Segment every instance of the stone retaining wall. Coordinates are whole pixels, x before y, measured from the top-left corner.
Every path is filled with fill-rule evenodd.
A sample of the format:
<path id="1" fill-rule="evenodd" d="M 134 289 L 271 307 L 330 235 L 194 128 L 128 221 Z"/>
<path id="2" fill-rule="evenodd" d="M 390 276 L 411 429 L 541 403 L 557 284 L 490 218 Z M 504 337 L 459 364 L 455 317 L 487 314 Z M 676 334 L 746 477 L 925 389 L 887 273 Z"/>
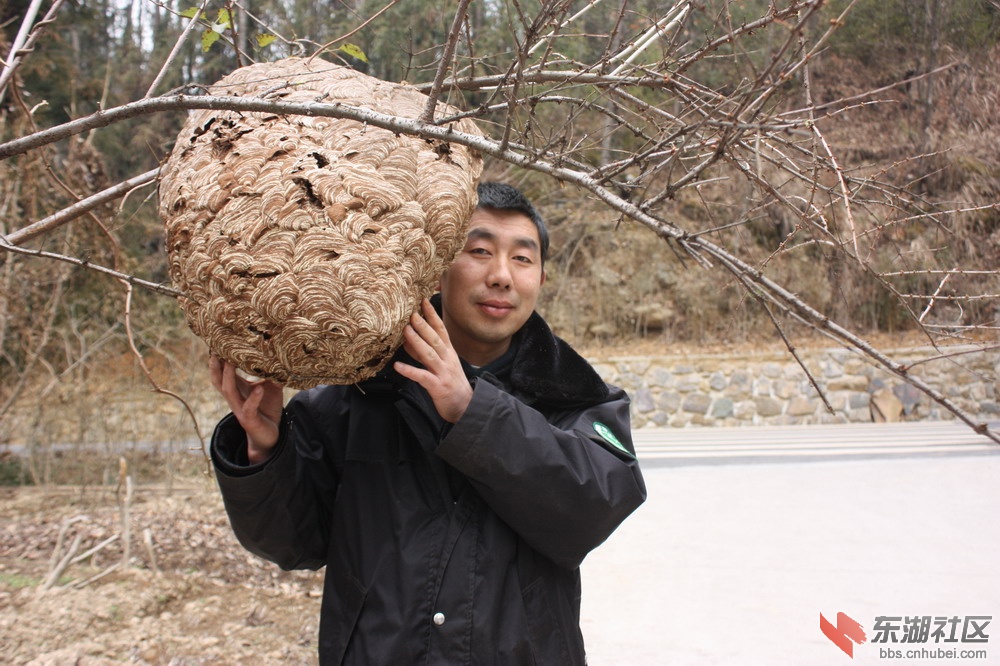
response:
<path id="1" fill-rule="evenodd" d="M 826 407 L 802 368 L 788 352 L 735 355 L 700 355 L 610 358 L 593 362 L 595 367 L 605 380 L 625 389 L 631 395 L 633 426 L 750 425 L 867 422 L 875 420 L 936 420 L 953 418 L 952 414 L 899 378 L 873 366 L 861 357 L 843 349 L 798 350 L 798 354 L 829 401 L 832 413 Z M 1000 419 L 1000 381 L 1000 355 L 996 351 L 986 352 L 949 348 L 948 353 L 969 352 L 943 359 L 926 360 L 940 354 L 929 347 L 887 352 L 894 361 L 912 366 L 911 374 L 924 380 L 964 410 L 983 420 Z"/>
<path id="2" fill-rule="evenodd" d="M 754 425 L 860 422 L 873 421 L 873 413 L 884 413 L 887 420 L 947 420 L 953 416 L 922 393 L 843 349 L 827 350 L 803 350 L 799 352 L 834 409 L 829 414 L 802 369 L 788 353 L 718 354 L 603 358 L 591 360 L 604 379 L 627 390 L 632 398 L 633 426 Z M 151 392 L 145 378 L 136 374 L 111 387 L 68 383 L 39 404 L 24 404 L 0 420 L 0 453 L 3 444 L 38 447 L 95 443 L 117 451 L 110 443 L 146 442 L 150 448 L 189 447 L 195 433 L 187 408 L 172 398 Z M 913 365 L 912 371 L 982 421 L 1000 420 L 999 353 L 982 351 L 924 363 L 932 350 L 913 349 L 890 352 L 894 360 Z M 224 403 L 209 385 L 207 374 L 200 365 L 191 378 L 173 384 L 191 387 L 184 395 L 205 437 L 227 410 Z"/>

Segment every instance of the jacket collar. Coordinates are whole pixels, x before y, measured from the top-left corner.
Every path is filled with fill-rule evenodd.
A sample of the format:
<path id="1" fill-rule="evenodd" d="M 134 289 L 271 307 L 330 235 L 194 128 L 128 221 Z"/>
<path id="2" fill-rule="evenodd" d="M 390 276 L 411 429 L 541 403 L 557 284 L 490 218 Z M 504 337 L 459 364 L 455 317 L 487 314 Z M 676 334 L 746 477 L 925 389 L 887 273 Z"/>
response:
<path id="1" fill-rule="evenodd" d="M 526 402 L 561 407 L 604 402 L 610 393 L 608 387 L 589 363 L 567 343 L 553 333 L 546 322 L 537 312 L 533 312 L 517 334 L 514 342 L 517 346 L 508 381 L 498 382 L 488 375 L 483 377 L 503 384 L 505 389 Z M 401 347 L 386 367 L 374 377 L 360 384 L 360 388 L 366 392 L 394 387 L 397 391 L 409 383 L 393 370 L 392 361 L 398 360 L 414 363 Z M 436 310 L 441 313 L 441 294 L 435 294 L 430 301 Z"/>
<path id="2" fill-rule="evenodd" d="M 590 404 L 606 400 L 609 394 L 608 387 L 588 362 L 584 359 L 567 343 L 553 334 L 544 319 L 535 312 L 529 318 L 519 333 L 520 340 L 511 371 L 510 382 L 515 393 L 521 393 L 532 397 L 534 401 L 555 406 L 567 406 L 585 403 Z"/>

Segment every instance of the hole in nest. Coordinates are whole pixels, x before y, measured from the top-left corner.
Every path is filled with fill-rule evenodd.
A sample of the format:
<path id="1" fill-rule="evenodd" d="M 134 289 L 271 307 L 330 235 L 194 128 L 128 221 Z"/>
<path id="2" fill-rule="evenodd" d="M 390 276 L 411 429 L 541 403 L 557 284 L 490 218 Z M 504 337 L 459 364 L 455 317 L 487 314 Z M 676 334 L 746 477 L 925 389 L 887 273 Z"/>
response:
<path id="1" fill-rule="evenodd" d="M 319 168 L 324 168 L 329 164 L 329 160 L 321 154 L 317 152 L 314 152 L 309 155 L 314 158 Z"/>
<path id="2" fill-rule="evenodd" d="M 272 337 L 270 333 L 266 331 L 261 330 L 257 328 L 253 325 L 248 325 L 248 330 L 253 333 L 261 336 L 264 340 L 268 340 Z"/>
<path id="3" fill-rule="evenodd" d="M 233 146 L 230 140 L 224 139 L 216 139 L 212 144 L 212 158 L 218 160 L 226 156 Z"/>
<path id="4" fill-rule="evenodd" d="M 447 143 L 439 143 L 434 146 L 434 152 L 438 155 L 438 159 L 449 163 L 453 163 L 451 156 L 451 146 Z"/>
<path id="5" fill-rule="evenodd" d="M 293 182 L 302 187 L 305 193 L 307 201 L 311 204 L 316 207 L 322 208 L 323 206 L 321 201 L 314 191 L 311 182 L 305 178 L 297 177 L 292 179 Z"/>
<path id="6" fill-rule="evenodd" d="M 259 278 L 263 279 L 276 277 L 281 274 L 279 271 L 257 272 L 257 273 L 250 271 L 242 270 L 240 271 L 235 271 L 233 274 L 238 277 L 245 278 Z"/>
<path id="7" fill-rule="evenodd" d="M 218 118 L 212 117 L 202 126 L 194 130 L 190 140 L 193 144 L 197 138 L 201 135 L 208 131 Z"/>
<path id="8" fill-rule="evenodd" d="M 388 350 L 383 351 L 365 363 L 364 366 L 369 368 L 378 366 L 388 354 Z"/>

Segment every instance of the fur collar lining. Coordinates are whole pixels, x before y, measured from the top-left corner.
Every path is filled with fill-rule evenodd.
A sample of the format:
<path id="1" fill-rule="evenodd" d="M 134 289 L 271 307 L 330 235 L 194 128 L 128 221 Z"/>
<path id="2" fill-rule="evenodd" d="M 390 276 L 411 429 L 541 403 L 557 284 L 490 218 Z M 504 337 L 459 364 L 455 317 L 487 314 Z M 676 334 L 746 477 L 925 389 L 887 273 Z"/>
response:
<path id="1" fill-rule="evenodd" d="M 544 319 L 536 312 L 532 314 L 519 333 L 520 338 L 510 378 L 512 387 L 516 392 L 528 394 L 537 402 L 559 406 L 601 402 L 607 399 L 610 390 L 590 364 L 567 343 L 553 334 Z"/>
<path id="2" fill-rule="evenodd" d="M 608 400 L 609 388 L 590 364 L 564 341 L 553 334 L 547 323 L 534 311 L 516 335 L 517 348 L 510 372 L 507 390 L 525 402 L 561 408 L 599 403 Z M 394 371 L 391 363 L 374 377 L 359 384 L 363 391 L 400 390 L 407 382 Z M 392 359 L 414 363 L 401 347 Z M 436 310 L 441 313 L 441 294 L 435 294 L 431 301 Z M 495 383 L 499 383 L 495 378 L 489 377 Z"/>

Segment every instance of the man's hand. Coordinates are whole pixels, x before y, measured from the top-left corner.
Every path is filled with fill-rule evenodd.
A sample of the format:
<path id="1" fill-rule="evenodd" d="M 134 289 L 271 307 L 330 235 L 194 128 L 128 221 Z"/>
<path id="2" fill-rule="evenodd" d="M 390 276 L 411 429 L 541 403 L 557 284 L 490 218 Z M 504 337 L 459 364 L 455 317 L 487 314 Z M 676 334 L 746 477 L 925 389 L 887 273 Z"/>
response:
<path id="1" fill-rule="evenodd" d="M 404 331 L 404 348 L 410 356 L 423 365 L 423 369 L 399 362 L 394 363 L 395 370 L 401 375 L 421 385 L 429 394 L 438 412 L 442 418 L 451 423 L 457 422 L 471 402 L 473 391 L 457 353 L 451 344 L 445 325 L 426 298 L 422 304 L 423 318 L 418 311 L 412 315 L 409 324 Z"/>
<path id="2" fill-rule="evenodd" d="M 248 449 L 248 459 L 251 464 L 262 462 L 268 458 L 279 437 L 279 426 L 284 402 L 282 386 L 269 381 L 252 383 L 238 376 L 234 366 L 212 355 L 209 362 L 212 384 L 222 395 L 247 435 Z"/>

